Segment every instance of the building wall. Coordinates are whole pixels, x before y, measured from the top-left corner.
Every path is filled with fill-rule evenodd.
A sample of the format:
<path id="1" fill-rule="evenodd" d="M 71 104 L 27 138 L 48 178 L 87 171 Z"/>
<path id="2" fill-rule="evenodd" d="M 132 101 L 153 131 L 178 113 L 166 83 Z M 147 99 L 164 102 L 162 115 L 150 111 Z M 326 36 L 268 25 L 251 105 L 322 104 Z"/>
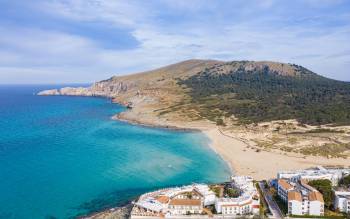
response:
<path id="1" fill-rule="evenodd" d="M 316 216 L 324 215 L 324 203 L 322 203 L 318 201 L 310 201 L 309 206 L 309 210 L 308 214 L 311 215 L 318 215 Z"/>
<path id="2" fill-rule="evenodd" d="M 310 215 L 309 212 L 309 206 L 310 208 L 309 203 L 309 202 L 306 198 L 306 200 L 304 200 L 301 202 L 302 206 L 301 204 L 302 209 L 301 212 L 302 210 L 302 215 Z"/>
<path id="3" fill-rule="evenodd" d="M 235 201 L 224 201 L 216 200 L 215 205 L 216 210 L 218 213 L 222 213 L 223 215 L 241 214 L 245 214 L 254 213 L 252 212 L 253 208 L 253 203 L 258 206 L 259 200 L 257 200 L 254 202 L 255 200 L 252 201 L 252 199 L 246 199 L 248 200 L 240 201 L 241 202 Z"/>
<path id="4" fill-rule="evenodd" d="M 328 174 L 322 174 L 318 175 L 304 175 L 299 178 L 304 179 L 308 181 L 317 180 L 326 179 L 331 181 L 333 186 L 336 186 L 339 180 L 337 176 L 338 175 Z"/>
<path id="5" fill-rule="evenodd" d="M 169 205 L 169 209 L 171 213 L 171 214 L 176 215 L 186 215 L 188 213 L 195 214 L 199 214 L 201 213 L 203 209 L 202 206 L 198 206 L 180 205 Z"/>
<path id="6" fill-rule="evenodd" d="M 278 184 L 278 195 L 283 201 L 287 202 L 288 200 L 288 191 L 284 190 L 285 189 Z"/>
<path id="7" fill-rule="evenodd" d="M 311 201 L 305 200 L 301 202 L 296 200 L 291 200 L 289 201 L 288 202 L 288 213 L 294 215 L 312 215 L 319 216 L 324 215 L 324 204 L 318 201 Z"/>
<path id="8" fill-rule="evenodd" d="M 180 199 L 188 199 L 188 195 L 185 193 L 181 193 L 177 195 L 173 198 Z M 191 198 L 192 199 L 199 199 L 203 198 L 201 196 L 197 194 L 192 192 L 187 192 L 190 193 L 192 195 Z"/>
<path id="9" fill-rule="evenodd" d="M 335 198 L 333 203 L 335 208 L 335 209 L 339 209 L 339 211 L 347 213 L 350 213 L 350 191 L 335 191 Z"/>
<path id="10" fill-rule="evenodd" d="M 209 195 L 205 195 L 204 198 L 204 206 L 213 205 L 215 202 L 216 198 L 215 194 L 211 194 Z"/>
<path id="11" fill-rule="evenodd" d="M 251 213 L 251 210 L 252 206 L 250 205 L 244 205 L 242 206 L 222 206 L 222 214 L 225 215 L 236 215 L 238 214 L 243 215 Z"/>
<path id="12" fill-rule="evenodd" d="M 302 202 L 294 200 L 292 200 L 288 202 L 288 213 L 294 215 L 300 215 L 304 214 L 302 212 Z"/>
<path id="13" fill-rule="evenodd" d="M 346 199 L 340 196 L 336 195 L 334 201 L 334 207 L 335 209 L 339 209 L 340 212 L 345 212 L 346 210 Z"/>
<path id="14" fill-rule="evenodd" d="M 339 209 L 340 212 L 350 213 L 350 199 L 346 199 L 348 198 L 342 196 L 336 195 L 335 199 L 334 200 L 334 205 L 335 209 Z"/>
<path id="15" fill-rule="evenodd" d="M 299 173 L 284 173 L 281 172 L 277 173 L 277 179 L 283 179 L 281 178 L 289 179 L 295 177 L 299 175 Z"/>

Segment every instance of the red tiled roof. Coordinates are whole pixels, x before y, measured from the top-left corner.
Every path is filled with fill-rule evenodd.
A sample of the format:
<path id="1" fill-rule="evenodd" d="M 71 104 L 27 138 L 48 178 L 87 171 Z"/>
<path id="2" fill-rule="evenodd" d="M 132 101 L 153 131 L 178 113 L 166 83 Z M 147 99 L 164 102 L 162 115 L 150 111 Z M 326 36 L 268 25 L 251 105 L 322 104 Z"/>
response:
<path id="1" fill-rule="evenodd" d="M 289 190 L 295 188 L 284 179 L 280 179 L 279 178 L 278 183 L 284 190 Z"/>
<path id="2" fill-rule="evenodd" d="M 197 199 L 172 199 L 169 204 L 170 205 L 183 205 L 196 206 L 200 206 L 201 204 L 201 200 Z"/>
<path id="3" fill-rule="evenodd" d="M 309 200 L 312 201 L 318 201 L 324 203 L 323 197 L 321 193 L 317 191 L 312 191 L 314 192 L 310 192 L 308 196 Z"/>
<path id="4" fill-rule="evenodd" d="M 158 201 L 161 203 L 165 204 L 168 203 L 169 199 L 169 197 L 165 196 L 157 196 L 156 199 Z"/>
<path id="5" fill-rule="evenodd" d="M 296 201 L 300 201 L 301 203 L 302 199 L 302 196 L 300 192 L 294 191 L 289 191 L 288 194 L 288 201 L 294 200 Z"/>

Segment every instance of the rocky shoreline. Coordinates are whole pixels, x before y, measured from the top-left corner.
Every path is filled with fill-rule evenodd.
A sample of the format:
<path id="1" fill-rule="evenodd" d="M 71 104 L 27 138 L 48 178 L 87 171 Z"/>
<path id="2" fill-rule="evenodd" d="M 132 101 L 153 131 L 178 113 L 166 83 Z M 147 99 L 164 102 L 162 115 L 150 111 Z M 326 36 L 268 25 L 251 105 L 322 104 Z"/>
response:
<path id="1" fill-rule="evenodd" d="M 131 124 L 155 128 L 161 128 L 179 131 L 201 132 L 202 130 L 199 128 L 187 127 L 183 127 L 172 124 L 166 124 L 162 123 L 162 124 L 154 122 L 147 122 L 143 121 L 139 118 L 131 118 L 124 115 L 131 112 L 133 108 L 132 106 L 137 106 L 137 104 L 131 100 L 127 101 L 118 100 L 114 95 L 103 90 L 96 89 L 96 87 L 102 87 L 97 84 L 101 82 L 99 82 L 93 85 L 93 86 L 85 88 L 86 87 L 79 87 L 75 88 L 71 87 L 65 87 L 60 89 L 56 89 L 40 91 L 37 95 L 44 96 L 78 96 L 97 97 L 112 98 L 112 103 L 118 104 L 123 106 L 127 108 L 127 111 L 122 112 L 112 116 L 112 119 L 124 122 Z"/>
<path id="2" fill-rule="evenodd" d="M 80 217 L 77 219 L 125 219 L 130 218 L 131 211 L 133 206 L 132 202 L 120 207 L 113 208 L 96 213 L 86 216 Z"/>

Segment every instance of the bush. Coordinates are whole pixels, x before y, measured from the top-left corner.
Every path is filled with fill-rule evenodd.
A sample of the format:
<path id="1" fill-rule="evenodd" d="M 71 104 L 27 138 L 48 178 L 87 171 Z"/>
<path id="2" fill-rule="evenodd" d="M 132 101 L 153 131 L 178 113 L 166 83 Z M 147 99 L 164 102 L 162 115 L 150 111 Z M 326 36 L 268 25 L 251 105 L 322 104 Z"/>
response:
<path id="1" fill-rule="evenodd" d="M 225 126 L 225 124 L 223 120 L 224 119 L 219 118 L 221 119 L 217 119 L 216 121 L 216 125 L 219 126 Z"/>
<path id="2" fill-rule="evenodd" d="M 228 188 L 226 192 L 229 197 L 235 198 L 239 196 L 240 194 L 239 190 L 238 189 Z"/>
<path id="3" fill-rule="evenodd" d="M 350 175 L 348 175 L 344 177 L 340 180 L 339 184 L 340 186 L 349 187 L 350 185 Z"/>

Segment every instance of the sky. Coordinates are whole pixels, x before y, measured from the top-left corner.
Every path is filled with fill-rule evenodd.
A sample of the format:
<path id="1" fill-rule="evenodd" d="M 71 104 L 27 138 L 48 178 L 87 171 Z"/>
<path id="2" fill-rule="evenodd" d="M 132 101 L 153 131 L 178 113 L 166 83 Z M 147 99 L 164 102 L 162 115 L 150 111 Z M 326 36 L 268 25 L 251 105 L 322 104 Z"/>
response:
<path id="1" fill-rule="evenodd" d="M 34 0 L 30 1 L 16 0 L 0 0 L 0 84 L 87 83 L 102 80 L 113 76 L 148 70 L 189 59 L 212 59 L 228 61 L 237 60 L 265 60 L 299 64 L 321 75 L 338 80 L 350 81 L 350 0 L 344 0 L 175 0 L 51 0 Z"/>

